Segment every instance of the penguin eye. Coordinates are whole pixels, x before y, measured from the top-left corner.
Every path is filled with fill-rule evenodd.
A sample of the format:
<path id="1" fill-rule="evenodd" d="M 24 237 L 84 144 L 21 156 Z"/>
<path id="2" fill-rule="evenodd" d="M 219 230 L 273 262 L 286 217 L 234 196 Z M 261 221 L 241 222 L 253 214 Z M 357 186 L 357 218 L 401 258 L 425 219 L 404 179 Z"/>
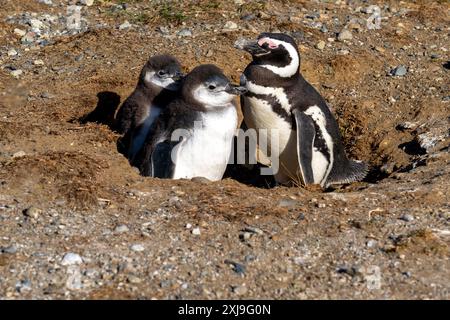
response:
<path id="1" fill-rule="evenodd" d="M 165 71 L 161 70 L 159 71 L 158 72 L 159 77 L 160 76 L 163 76 L 167 73 Z"/>
<path id="2" fill-rule="evenodd" d="M 209 85 L 208 88 L 209 90 L 213 90 L 217 88 L 216 87 L 215 85 Z"/>

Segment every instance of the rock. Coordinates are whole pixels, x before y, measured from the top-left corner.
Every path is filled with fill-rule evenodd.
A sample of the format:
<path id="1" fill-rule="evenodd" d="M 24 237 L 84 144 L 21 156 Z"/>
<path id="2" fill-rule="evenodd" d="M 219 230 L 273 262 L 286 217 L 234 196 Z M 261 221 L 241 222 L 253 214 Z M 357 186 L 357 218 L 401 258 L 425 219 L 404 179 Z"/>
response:
<path id="1" fill-rule="evenodd" d="M 66 287 L 70 290 L 78 290 L 82 289 L 81 274 L 80 269 L 79 267 L 74 265 L 70 265 L 67 270 L 67 273 L 68 277 L 66 281 Z"/>
<path id="2" fill-rule="evenodd" d="M 375 50 L 381 53 L 384 53 L 385 51 L 385 49 L 383 47 L 377 46 L 376 45 Z"/>
<path id="3" fill-rule="evenodd" d="M 114 229 L 114 233 L 118 234 L 123 233 L 125 233 L 129 231 L 129 228 L 125 225 L 120 225 L 118 226 Z"/>
<path id="4" fill-rule="evenodd" d="M 212 57 L 213 55 L 213 50 L 209 49 L 205 55 L 207 57 Z"/>
<path id="5" fill-rule="evenodd" d="M 223 29 L 223 31 L 231 31 L 236 30 L 238 29 L 238 25 L 232 21 L 227 21 L 224 26 Z"/>
<path id="6" fill-rule="evenodd" d="M 31 44 L 35 41 L 36 37 L 36 33 L 34 32 L 27 32 L 21 39 L 21 43 L 24 44 Z"/>
<path id="7" fill-rule="evenodd" d="M 75 253 L 71 252 L 67 253 L 66 253 L 61 261 L 61 265 L 66 266 L 82 264 L 83 262 L 83 261 L 81 256 Z"/>
<path id="8" fill-rule="evenodd" d="M 33 61 L 33 64 L 37 66 L 42 66 L 44 65 L 44 61 L 40 59 L 36 59 L 38 60 Z"/>
<path id="9" fill-rule="evenodd" d="M 327 27 L 325 26 L 327 25 L 322 25 L 320 29 L 321 32 L 323 33 L 327 33 L 328 31 Z"/>
<path id="10" fill-rule="evenodd" d="M 80 4 L 87 6 L 92 6 L 94 4 L 94 0 L 80 0 L 80 2 L 79 0 Z"/>
<path id="11" fill-rule="evenodd" d="M 400 65 L 395 68 L 391 70 L 391 74 L 392 76 L 396 76 L 401 77 L 406 75 L 407 74 L 407 70 L 405 66 L 401 65 Z"/>
<path id="12" fill-rule="evenodd" d="M 338 38 L 338 40 L 341 41 L 352 40 L 353 37 L 351 31 L 347 30 L 349 29 L 344 29 L 339 33 Z"/>
<path id="13" fill-rule="evenodd" d="M 404 214 L 398 219 L 408 222 L 410 222 L 414 220 L 414 217 L 412 215 L 408 214 Z"/>
<path id="14" fill-rule="evenodd" d="M 38 2 L 48 5 L 53 5 L 52 0 L 38 0 Z"/>
<path id="15" fill-rule="evenodd" d="M 21 37 L 25 36 L 26 32 L 27 31 L 17 28 L 14 29 L 14 34 L 15 34 Z"/>
<path id="16" fill-rule="evenodd" d="M 188 223 L 187 223 L 185 227 L 187 228 L 185 229 L 188 229 L 192 228 L 192 224 Z"/>
<path id="17" fill-rule="evenodd" d="M 18 54 L 16 50 L 12 48 L 13 49 L 8 50 L 7 55 L 10 57 L 16 56 Z"/>
<path id="18" fill-rule="evenodd" d="M 232 261 L 227 259 L 227 260 L 224 261 L 224 263 L 232 266 L 234 272 L 235 272 L 240 275 L 245 275 L 246 269 L 245 265 Z"/>
<path id="19" fill-rule="evenodd" d="M 159 25 L 158 30 L 161 34 L 166 35 L 170 34 L 170 30 L 166 27 L 164 26 L 160 26 Z"/>
<path id="20" fill-rule="evenodd" d="M 247 226 L 249 227 L 245 227 L 244 230 L 246 232 L 254 233 L 259 235 L 263 235 L 264 233 L 264 231 L 256 227 Z"/>
<path id="21" fill-rule="evenodd" d="M 316 44 L 316 48 L 320 50 L 323 50 L 325 48 L 326 44 L 325 42 L 321 40 L 322 41 L 320 41 Z"/>
<path id="22" fill-rule="evenodd" d="M 36 220 L 37 218 L 38 220 L 39 216 L 42 212 L 42 210 L 32 206 L 24 210 L 23 214 L 28 217 Z"/>
<path id="23" fill-rule="evenodd" d="M 182 29 L 177 33 L 178 36 L 185 37 L 191 37 L 193 35 L 191 30 L 186 28 Z"/>
<path id="24" fill-rule="evenodd" d="M 376 247 L 377 243 L 377 241 L 372 239 L 371 239 L 369 240 L 368 240 L 366 244 L 368 248 L 372 248 Z"/>
<path id="25" fill-rule="evenodd" d="M 18 158 L 26 156 L 26 153 L 23 151 L 19 151 L 15 153 L 12 155 L 13 160 L 14 158 Z"/>
<path id="26" fill-rule="evenodd" d="M 199 227 L 197 227 L 192 230 L 192 234 L 197 236 L 202 234 L 201 233 L 201 232 Z"/>
<path id="27" fill-rule="evenodd" d="M 31 284 L 32 285 L 30 280 L 28 279 L 23 279 L 25 280 L 20 280 L 20 281 L 16 283 L 15 287 L 16 291 L 22 294 L 28 292 L 32 290 Z"/>
<path id="28" fill-rule="evenodd" d="M 119 30 L 123 30 L 128 29 L 132 26 L 128 21 L 126 21 L 119 26 Z"/>
<path id="29" fill-rule="evenodd" d="M 37 19 L 30 19 L 30 21 L 29 23 L 31 27 L 32 31 L 37 32 L 39 33 L 41 28 L 42 29 L 45 26 L 43 22 Z"/>
<path id="30" fill-rule="evenodd" d="M 138 277 L 133 275 L 129 275 L 127 278 L 127 281 L 132 284 L 137 284 L 142 282 L 142 279 Z"/>
<path id="31" fill-rule="evenodd" d="M 245 286 L 239 285 L 241 286 L 237 286 L 233 287 L 233 293 L 234 293 L 241 296 L 246 294 L 248 290 L 246 286 Z"/>
<path id="32" fill-rule="evenodd" d="M 46 99 L 51 99 L 55 97 L 51 94 L 47 92 L 42 92 L 40 96 L 41 98 Z"/>
<path id="33" fill-rule="evenodd" d="M 16 69 L 18 70 L 14 70 L 9 73 L 15 78 L 18 78 L 21 74 L 22 76 L 23 71 L 20 69 Z"/>
<path id="34" fill-rule="evenodd" d="M 145 250 L 145 247 L 141 244 L 134 244 L 129 248 L 133 251 L 137 252 L 141 252 Z"/>
<path id="35" fill-rule="evenodd" d="M 14 254 L 17 253 L 17 247 L 14 245 L 10 245 L 10 246 L 2 248 L 0 248 L 0 253 Z"/>

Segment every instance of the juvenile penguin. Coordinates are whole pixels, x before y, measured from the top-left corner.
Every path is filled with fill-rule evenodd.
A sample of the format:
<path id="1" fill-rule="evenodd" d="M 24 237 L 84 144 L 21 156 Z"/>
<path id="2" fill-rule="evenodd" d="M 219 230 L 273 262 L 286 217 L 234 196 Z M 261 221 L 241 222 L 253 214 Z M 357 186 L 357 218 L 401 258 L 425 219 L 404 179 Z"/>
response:
<path id="1" fill-rule="evenodd" d="M 161 178 L 178 179 L 183 178 L 204 177 L 212 181 L 220 180 L 224 174 L 231 152 L 233 135 L 235 135 L 237 124 L 237 115 L 235 103 L 235 97 L 245 92 L 245 88 L 232 84 L 219 68 L 213 65 L 200 65 L 192 70 L 182 81 L 181 97 L 170 103 L 153 125 L 141 154 L 143 158 L 140 170 L 142 175 Z"/>
<path id="2" fill-rule="evenodd" d="M 124 102 L 117 114 L 117 122 L 119 132 L 125 134 L 121 141 L 124 155 L 127 156 L 132 164 L 135 156 L 142 147 L 151 125 L 168 103 L 173 100 L 180 86 L 179 81 L 182 75 L 180 63 L 173 56 L 167 55 L 157 55 L 151 57 L 142 68 L 137 85 L 134 91 Z"/>
<path id="3" fill-rule="evenodd" d="M 300 57 L 297 46 L 293 38 L 285 34 L 277 33 L 261 33 L 256 41 L 237 41 L 235 46 L 250 53 L 253 60 L 246 68 L 241 78 L 241 83 L 248 91 L 241 99 L 245 124 L 250 128 L 256 129 L 258 142 L 261 146 L 261 140 L 267 141 L 268 150 L 265 154 L 275 162 L 274 173 L 275 180 L 281 184 L 287 184 L 299 181 L 305 185 L 320 184 L 323 188 L 333 184 L 347 183 L 363 179 L 367 173 L 367 165 L 361 162 L 348 159 L 341 141 L 338 124 L 323 98 L 303 77 L 299 72 L 300 64 Z M 277 139 L 271 138 L 275 135 Z"/>

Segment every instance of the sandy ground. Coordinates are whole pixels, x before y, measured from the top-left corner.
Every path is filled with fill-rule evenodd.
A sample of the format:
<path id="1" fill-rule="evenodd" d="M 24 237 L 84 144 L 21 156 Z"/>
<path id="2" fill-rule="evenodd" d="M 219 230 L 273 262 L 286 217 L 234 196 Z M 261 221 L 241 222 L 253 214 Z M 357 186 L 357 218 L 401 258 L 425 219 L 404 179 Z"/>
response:
<path id="1" fill-rule="evenodd" d="M 95 1 L 92 6 L 81 5 L 82 29 L 66 33 L 67 6 L 77 1 L 0 0 L 0 201 L 0 299 L 106 299 L 199 299 L 350 299 L 357 298 L 396 299 L 448 299 L 450 287 L 449 113 L 450 7 L 447 1 L 213 1 L 177 1 L 166 4 L 160 1 Z M 232 47 L 238 37 L 255 37 L 262 31 L 291 32 L 297 39 L 302 57 L 302 73 L 324 96 L 337 117 L 349 156 L 369 162 L 371 170 L 365 181 L 325 191 L 282 187 L 269 188 L 243 171 L 219 182 L 161 180 L 141 177 L 117 150 L 118 135 L 110 127 L 116 107 L 133 91 L 140 69 L 150 55 L 163 52 L 178 56 L 186 72 L 201 63 L 216 63 L 235 83 L 251 57 Z M 377 4 L 381 11 L 381 29 L 367 29 L 368 5 Z M 40 32 L 28 43 L 17 29 L 27 32 L 33 28 L 32 18 Z M 353 33 L 350 40 L 338 41 L 336 36 L 345 27 Z M 406 75 L 392 76 L 391 71 L 402 64 L 407 69 Z"/>

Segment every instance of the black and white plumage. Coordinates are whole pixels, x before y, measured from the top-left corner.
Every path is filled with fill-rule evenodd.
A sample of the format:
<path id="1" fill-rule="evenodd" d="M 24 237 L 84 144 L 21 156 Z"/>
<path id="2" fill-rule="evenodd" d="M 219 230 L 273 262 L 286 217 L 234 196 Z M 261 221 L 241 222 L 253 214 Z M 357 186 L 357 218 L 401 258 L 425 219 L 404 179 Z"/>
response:
<path id="1" fill-rule="evenodd" d="M 192 70 L 182 81 L 181 97 L 170 103 L 153 125 L 140 156 L 141 160 L 140 173 L 145 176 L 174 179 L 200 177 L 204 177 L 213 181 L 220 180 L 224 173 L 231 154 L 232 140 L 235 134 L 237 125 L 237 114 L 234 100 L 236 96 L 245 92 L 244 88 L 232 85 L 219 68 L 213 65 L 201 65 Z"/>
<path id="2" fill-rule="evenodd" d="M 268 145 L 267 157 L 277 160 L 278 168 L 274 168 L 274 177 L 278 183 L 287 184 L 299 178 L 304 185 L 319 184 L 324 187 L 334 184 L 346 183 L 363 179 L 367 172 L 367 167 L 364 163 L 348 159 L 342 143 L 337 122 L 322 97 L 303 77 L 299 72 L 300 64 L 300 56 L 295 41 L 288 35 L 277 33 L 262 33 L 256 41 L 238 41 L 235 46 L 252 54 L 253 61 L 247 66 L 241 78 L 241 85 L 247 88 L 248 92 L 241 98 L 245 124 L 250 128 L 257 129 L 258 143 L 265 140 Z M 271 143 L 271 135 L 276 135 L 278 139 Z"/>
<path id="3" fill-rule="evenodd" d="M 117 127 L 119 132 L 125 134 L 121 141 L 123 154 L 134 164 L 134 158 L 141 148 L 152 124 L 167 104 L 175 98 L 180 87 L 179 80 L 182 75 L 180 63 L 173 57 L 169 55 L 157 55 L 151 57 L 142 68 L 137 85 L 134 91 L 124 102 L 117 114 Z"/>

